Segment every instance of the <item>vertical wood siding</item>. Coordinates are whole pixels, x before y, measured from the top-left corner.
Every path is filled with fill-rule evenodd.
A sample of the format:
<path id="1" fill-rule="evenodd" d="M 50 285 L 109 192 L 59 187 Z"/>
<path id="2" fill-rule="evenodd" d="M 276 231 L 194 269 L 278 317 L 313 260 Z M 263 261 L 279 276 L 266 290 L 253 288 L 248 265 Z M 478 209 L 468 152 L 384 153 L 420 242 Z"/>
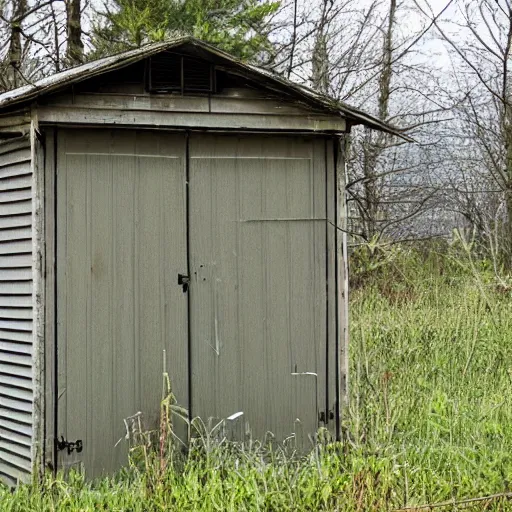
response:
<path id="1" fill-rule="evenodd" d="M 221 136 L 195 135 L 190 138 L 190 199 L 191 315 L 192 415 L 220 419 L 238 412 L 244 412 L 234 429 L 236 435 L 250 435 L 262 440 L 269 431 L 280 441 L 294 432 L 298 446 L 310 446 L 308 437 L 326 422 L 319 423 L 319 414 L 335 408 L 335 383 L 326 381 L 332 375 L 327 367 L 328 356 L 333 369 L 334 329 L 327 327 L 327 293 L 326 278 L 333 265 L 327 262 L 332 245 L 326 226 L 326 217 L 332 217 L 332 203 L 326 199 L 327 181 L 332 181 L 332 165 L 327 169 L 325 140 L 295 137 Z M 329 291 L 333 297 L 334 283 Z"/>
<path id="2" fill-rule="evenodd" d="M 0 479 L 9 484 L 14 484 L 19 480 L 27 481 L 31 471 L 32 417 L 33 408 L 32 329 L 33 322 L 32 297 L 32 194 L 31 157 L 29 139 L 0 143 Z"/>
<path id="3" fill-rule="evenodd" d="M 84 467 L 89 478 L 114 471 L 127 462 L 128 446 L 124 439 L 126 432 L 124 421 L 141 411 L 145 430 L 152 430 L 158 425 L 163 383 L 163 369 L 169 373 L 173 392 L 181 404 L 188 404 L 187 370 L 187 297 L 177 283 L 178 273 L 186 273 L 185 220 L 185 136 L 131 131 L 70 131 L 58 133 L 57 218 L 57 282 L 58 418 L 55 435 L 71 441 L 83 440 L 83 452 L 68 454 L 66 450 L 59 451 L 59 468 Z M 174 423 L 181 435 L 185 433 L 184 424 Z"/>

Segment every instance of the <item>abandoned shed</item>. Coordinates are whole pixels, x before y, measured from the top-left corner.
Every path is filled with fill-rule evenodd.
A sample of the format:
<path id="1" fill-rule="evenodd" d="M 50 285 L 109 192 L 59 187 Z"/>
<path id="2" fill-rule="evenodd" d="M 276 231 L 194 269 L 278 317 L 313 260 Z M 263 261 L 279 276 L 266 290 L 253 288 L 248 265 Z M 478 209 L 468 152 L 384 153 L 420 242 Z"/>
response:
<path id="1" fill-rule="evenodd" d="M 347 384 L 345 244 L 344 239 L 344 136 L 355 123 L 394 133 L 392 128 L 355 109 L 334 102 L 257 67 L 248 65 L 198 40 L 186 37 L 148 46 L 82 65 L 0 95 L 0 478 L 10 484 L 25 480 L 45 467 L 64 468 L 80 464 L 90 476 L 114 470 L 127 460 L 124 420 L 141 411 L 146 428 L 157 426 L 162 392 L 162 374 L 167 371 L 176 400 L 195 418 L 236 418 L 238 436 L 308 438 L 322 425 L 339 437 L 341 407 Z"/>

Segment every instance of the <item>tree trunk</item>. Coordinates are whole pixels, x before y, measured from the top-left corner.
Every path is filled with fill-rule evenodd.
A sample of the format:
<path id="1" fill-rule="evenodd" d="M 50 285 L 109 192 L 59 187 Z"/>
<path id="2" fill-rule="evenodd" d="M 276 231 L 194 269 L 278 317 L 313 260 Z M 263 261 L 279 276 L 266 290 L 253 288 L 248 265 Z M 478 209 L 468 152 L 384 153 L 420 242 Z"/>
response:
<path id="1" fill-rule="evenodd" d="M 366 209 L 364 226 L 365 236 L 368 241 L 378 238 L 380 234 L 379 223 L 381 213 L 380 195 L 377 184 L 377 164 L 380 156 L 386 147 L 386 134 L 380 132 L 375 135 L 371 134 L 365 150 L 363 171 L 364 175 L 364 195 Z M 390 0 L 387 29 L 384 34 L 382 60 L 382 67 L 379 78 L 378 113 L 381 120 L 386 121 L 389 115 L 389 107 L 391 87 L 393 56 L 393 32 L 396 20 L 397 0 Z"/>
<path id="2" fill-rule="evenodd" d="M 503 262 L 507 270 L 512 270 L 512 108 L 508 101 L 508 97 L 505 97 L 504 116 L 502 131 L 505 145 L 505 174 L 507 181 L 505 187 L 505 196 L 506 214 L 503 245 Z"/>
<path id="3" fill-rule="evenodd" d="M 393 35 L 393 31 L 396 19 L 396 0 L 390 0 L 388 23 L 388 27 L 384 37 L 383 52 L 383 66 L 379 81 L 379 118 L 385 122 L 389 114 L 389 109 L 390 87 L 392 75 Z"/>
<path id="4" fill-rule="evenodd" d="M 312 54 L 312 84 L 314 89 L 323 94 L 328 94 L 329 86 L 329 65 L 328 67 L 329 57 L 327 47 L 327 37 L 326 32 L 327 26 L 327 2 L 324 0 L 322 15 L 319 21 L 316 32 L 314 46 Z"/>
<path id="5" fill-rule="evenodd" d="M 510 58 L 512 50 L 512 4 L 508 3 L 508 25 L 507 42 L 505 48 L 503 66 L 502 96 L 503 106 L 503 114 L 502 129 L 505 148 L 505 173 L 507 181 L 506 194 L 506 215 L 507 213 L 505 235 L 506 239 L 504 244 L 505 254 L 505 265 L 508 271 L 512 271 L 512 86 L 510 78 Z"/>
<path id="6" fill-rule="evenodd" d="M 22 47 L 22 25 L 27 9 L 27 0 L 16 0 L 13 6 L 13 12 L 10 27 L 10 37 L 8 53 L 8 80 L 10 84 L 10 87 L 15 88 L 22 85 L 22 78 L 21 69 L 23 48 Z"/>
<path id="7" fill-rule="evenodd" d="M 328 94 L 329 83 L 328 70 L 328 58 L 326 41 L 326 37 L 323 30 L 317 34 L 312 57 L 312 84 L 314 89 L 323 94 Z"/>
<path id="8" fill-rule="evenodd" d="M 81 20 L 81 0 L 67 0 L 67 44 L 66 59 L 69 65 L 75 65 L 83 62 L 83 56 L 84 46 L 81 39 L 82 35 Z"/>

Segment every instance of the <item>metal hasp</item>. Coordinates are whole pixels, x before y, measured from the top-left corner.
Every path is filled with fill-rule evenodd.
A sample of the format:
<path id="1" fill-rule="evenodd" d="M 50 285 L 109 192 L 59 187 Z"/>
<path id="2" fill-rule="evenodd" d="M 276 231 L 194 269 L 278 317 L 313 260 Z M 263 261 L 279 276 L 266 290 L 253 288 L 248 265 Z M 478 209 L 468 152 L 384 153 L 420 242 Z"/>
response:
<path id="1" fill-rule="evenodd" d="M 67 449 L 68 455 L 75 451 L 78 453 L 82 452 L 83 448 L 83 444 L 82 440 L 78 440 L 74 442 L 70 442 L 65 440 L 62 435 L 61 438 L 56 440 L 57 449 L 60 451 Z"/>
<path id="2" fill-rule="evenodd" d="M 190 278 L 188 275 L 180 274 L 179 272 L 178 277 L 178 285 L 181 285 L 183 290 L 183 294 L 187 292 L 189 288 Z"/>
<path id="3" fill-rule="evenodd" d="M 335 415 L 334 411 L 330 410 L 328 411 L 319 411 L 319 421 L 323 423 L 327 423 L 327 417 L 328 419 L 329 420 L 333 420 L 335 419 Z"/>

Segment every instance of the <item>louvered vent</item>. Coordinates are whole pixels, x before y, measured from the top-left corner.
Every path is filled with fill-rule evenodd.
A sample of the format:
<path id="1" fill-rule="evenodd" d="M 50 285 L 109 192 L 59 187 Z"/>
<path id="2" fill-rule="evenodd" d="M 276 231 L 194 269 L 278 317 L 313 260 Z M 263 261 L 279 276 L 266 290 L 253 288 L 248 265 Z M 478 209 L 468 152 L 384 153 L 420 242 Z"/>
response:
<path id="1" fill-rule="evenodd" d="M 183 57 L 184 90 L 186 92 L 212 92 L 212 67 L 210 63 L 205 61 Z"/>
<path id="2" fill-rule="evenodd" d="M 212 92 L 213 88 L 213 71 L 212 66 L 209 62 L 168 52 L 164 52 L 155 56 L 150 59 L 149 82 L 149 90 L 152 92 Z"/>

